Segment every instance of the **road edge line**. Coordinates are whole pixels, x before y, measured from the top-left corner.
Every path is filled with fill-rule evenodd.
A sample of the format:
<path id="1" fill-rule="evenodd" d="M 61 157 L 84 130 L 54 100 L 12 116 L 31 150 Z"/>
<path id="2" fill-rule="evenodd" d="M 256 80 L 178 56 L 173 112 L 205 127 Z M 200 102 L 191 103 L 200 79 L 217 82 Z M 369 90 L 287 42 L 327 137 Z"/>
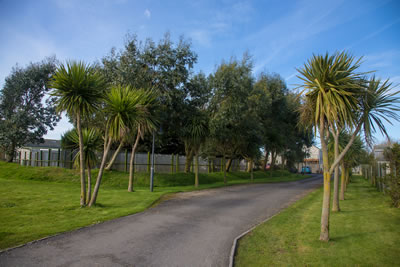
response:
<path id="1" fill-rule="evenodd" d="M 257 227 L 273 218 L 274 217 L 278 215 L 285 210 L 291 206 L 311 193 L 317 190 L 319 188 L 315 188 L 308 190 L 297 199 L 291 202 L 285 207 L 284 207 L 279 211 L 275 214 L 258 223 L 252 227 L 235 238 L 232 245 L 229 260 L 229 267 L 234 267 L 234 259 L 237 249 L 237 244 L 239 240 Z"/>

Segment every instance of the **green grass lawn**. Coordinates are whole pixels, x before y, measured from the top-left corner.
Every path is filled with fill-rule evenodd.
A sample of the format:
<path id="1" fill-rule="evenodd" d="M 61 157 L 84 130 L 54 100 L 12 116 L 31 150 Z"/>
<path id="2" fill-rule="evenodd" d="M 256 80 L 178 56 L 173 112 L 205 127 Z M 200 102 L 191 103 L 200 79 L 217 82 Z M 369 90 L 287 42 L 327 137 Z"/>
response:
<path id="1" fill-rule="evenodd" d="M 139 173 L 135 175 L 135 192 L 131 193 L 127 192 L 128 180 L 128 173 L 111 171 L 105 173 L 99 195 L 96 208 L 79 208 L 79 202 L 80 188 L 78 171 L 53 167 L 33 167 L 21 166 L 17 164 L 0 162 L 0 249 L 11 247 L 54 234 L 71 230 L 104 221 L 142 211 L 149 207 L 163 195 L 170 193 L 195 190 L 194 186 L 194 175 L 182 173 L 174 174 L 155 174 L 154 193 L 149 192 L 148 186 L 149 182 L 149 173 Z M 272 172 L 255 172 L 255 182 L 274 182 L 299 180 L 306 177 L 301 175 L 291 174 L 285 171 L 274 171 Z M 200 174 L 200 189 L 223 186 L 223 173 L 218 173 Z M 242 172 L 228 173 L 228 184 L 235 184 L 250 183 L 250 174 Z"/>
<path id="2" fill-rule="evenodd" d="M 315 191 L 260 226 L 240 240 L 235 260 L 236 266 L 398 266 L 400 262 L 400 209 L 392 208 L 388 197 L 379 192 L 361 177 L 354 177 L 349 186 L 345 201 L 341 201 L 341 213 L 331 213 L 330 228 L 330 241 L 326 243 L 319 241 L 321 208 L 322 204 L 322 189 Z"/>

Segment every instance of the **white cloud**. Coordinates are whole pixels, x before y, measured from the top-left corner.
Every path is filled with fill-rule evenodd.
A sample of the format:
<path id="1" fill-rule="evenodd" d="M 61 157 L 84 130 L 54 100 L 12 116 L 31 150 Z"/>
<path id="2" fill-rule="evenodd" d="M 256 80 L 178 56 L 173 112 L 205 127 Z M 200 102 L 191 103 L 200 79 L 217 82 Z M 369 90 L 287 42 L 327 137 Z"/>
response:
<path id="1" fill-rule="evenodd" d="M 193 40 L 201 45 L 206 47 L 210 47 L 213 39 L 217 37 L 222 38 L 227 35 L 229 35 L 231 31 L 235 30 L 235 26 L 244 24 L 250 21 L 252 17 L 254 10 L 250 1 L 243 0 L 234 2 L 233 4 L 232 1 L 228 1 L 222 2 L 225 6 L 217 10 L 211 9 L 204 18 L 194 23 L 195 29 L 190 32 L 189 35 Z M 196 5 L 195 8 L 199 8 Z"/>
<path id="2" fill-rule="evenodd" d="M 151 17 L 151 13 L 149 9 L 147 9 L 144 11 L 144 15 L 149 19 Z"/>
<path id="3" fill-rule="evenodd" d="M 201 45 L 206 47 L 210 47 L 211 45 L 211 41 L 210 34 L 208 31 L 202 30 L 196 30 L 191 32 L 190 31 L 189 35 L 193 40 L 197 42 Z"/>

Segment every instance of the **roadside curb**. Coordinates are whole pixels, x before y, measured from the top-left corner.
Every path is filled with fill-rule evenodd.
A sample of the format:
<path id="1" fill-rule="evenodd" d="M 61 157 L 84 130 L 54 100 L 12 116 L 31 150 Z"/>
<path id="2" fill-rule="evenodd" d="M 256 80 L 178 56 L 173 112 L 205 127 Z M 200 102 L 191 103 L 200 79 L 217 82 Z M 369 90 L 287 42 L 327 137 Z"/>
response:
<path id="1" fill-rule="evenodd" d="M 229 267 L 233 267 L 234 265 L 234 259 L 236 254 L 238 241 L 243 237 L 255 229 L 255 228 L 268 221 L 282 212 L 291 206 L 311 193 L 317 190 L 319 188 L 315 188 L 308 190 L 296 198 L 294 199 L 279 211 L 275 214 L 258 223 L 252 227 L 235 238 L 232 245 L 229 260 Z"/>
<path id="2" fill-rule="evenodd" d="M 282 210 L 270 217 L 257 224 L 248 230 L 244 232 L 235 238 L 232 245 L 230 254 L 229 263 L 229 267 L 233 267 L 234 265 L 234 259 L 236 252 L 237 248 L 237 244 L 240 239 L 252 231 L 257 227 L 271 219 L 276 216 L 280 214 Z M 285 207 L 283 210 L 286 209 Z"/>

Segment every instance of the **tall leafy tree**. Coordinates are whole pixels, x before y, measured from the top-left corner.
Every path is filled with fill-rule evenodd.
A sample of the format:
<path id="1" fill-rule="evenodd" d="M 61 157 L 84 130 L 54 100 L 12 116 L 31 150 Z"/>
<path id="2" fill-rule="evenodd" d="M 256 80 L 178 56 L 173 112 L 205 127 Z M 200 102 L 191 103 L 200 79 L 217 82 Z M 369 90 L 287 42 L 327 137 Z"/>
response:
<path id="1" fill-rule="evenodd" d="M 187 85 L 194 64 L 197 60 L 197 56 L 193 51 L 191 47 L 191 43 L 182 37 L 176 44 L 172 41 L 169 33 L 166 33 L 162 39 L 157 43 L 150 38 L 143 42 L 138 41 L 136 36 L 127 36 L 124 48 L 120 51 L 112 50 L 110 54 L 102 59 L 101 66 L 108 80 L 116 84 L 128 85 L 134 88 L 148 88 L 152 89 L 157 93 L 160 104 L 160 108 L 159 117 L 162 130 L 162 134 L 158 136 L 156 145 L 159 152 L 170 153 L 176 153 L 183 152 L 183 142 L 180 134 L 184 123 L 182 119 L 185 109 L 185 100 L 188 96 Z M 148 149 L 151 145 L 151 140 L 145 138 L 145 145 Z"/>
<path id="2" fill-rule="evenodd" d="M 256 90 L 262 93 L 263 102 L 261 107 L 262 111 L 260 115 L 260 122 L 263 128 L 262 138 L 263 137 L 264 154 L 265 161 L 263 167 L 265 171 L 267 161 L 270 153 L 271 153 L 271 165 L 274 165 L 277 156 L 283 149 L 286 136 L 281 135 L 284 124 L 284 117 L 288 111 L 286 100 L 286 96 L 288 91 L 285 81 L 277 74 L 260 73 L 254 86 Z"/>
<path id="3" fill-rule="evenodd" d="M 208 107 L 209 101 L 211 94 L 210 89 L 209 82 L 206 76 L 201 72 L 191 77 L 185 88 L 186 97 L 184 100 L 184 107 L 183 105 L 184 112 L 181 113 L 181 118 L 183 125 L 180 135 L 183 141 L 185 149 L 186 160 L 185 167 L 185 172 L 189 172 L 194 157 L 196 153 L 198 146 L 195 144 L 198 142 L 193 142 L 193 133 L 192 131 L 193 127 L 198 127 L 193 124 L 198 122 L 202 122 L 207 121 L 207 128 L 205 132 L 208 134 Z M 199 138 L 202 140 L 204 138 Z"/>
<path id="4" fill-rule="evenodd" d="M 63 65 L 59 66 L 51 81 L 51 87 L 54 88 L 52 95 L 56 97 L 57 111 L 60 113 L 65 111 L 73 120 L 77 130 L 79 138 L 80 168 L 81 192 L 80 202 L 81 206 L 86 206 L 85 169 L 85 156 L 81 124 L 82 118 L 87 117 L 95 111 L 99 107 L 100 101 L 107 85 L 102 75 L 92 66 L 83 62 L 70 61 Z"/>
<path id="5" fill-rule="evenodd" d="M 222 157 L 224 169 L 224 182 L 227 183 L 226 176 L 226 172 L 229 167 L 229 162 L 240 153 L 240 145 L 242 140 L 247 138 L 247 134 L 257 122 L 255 118 L 247 116 L 248 106 L 253 84 L 252 69 L 252 63 L 250 57 L 245 53 L 241 61 L 233 59 L 229 62 L 222 62 L 218 67 L 216 71 L 210 78 L 213 95 L 210 101 L 210 127 L 210 144 Z M 227 157 L 229 159 L 228 164 L 225 163 Z"/>
<path id="6" fill-rule="evenodd" d="M 48 130 L 52 130 L 60 118 L 55 111 L 54 98 L 48 96 L 49 88 L 47 84 L 51 76 L 56 70 L 56 58 L 49 58 L 37 63 L 30 63 L 27 67 L 23 68 L 17 66 L 13 68 L 11 73 L 5 80 L 4 86 L 0 92 L 0 147 L 6 154 L 8 161 L 12 161 L 14 157 L 16 149 L 24 145 L 29 142 L 38 143 L 42 141 L 42 137 Z"/>

